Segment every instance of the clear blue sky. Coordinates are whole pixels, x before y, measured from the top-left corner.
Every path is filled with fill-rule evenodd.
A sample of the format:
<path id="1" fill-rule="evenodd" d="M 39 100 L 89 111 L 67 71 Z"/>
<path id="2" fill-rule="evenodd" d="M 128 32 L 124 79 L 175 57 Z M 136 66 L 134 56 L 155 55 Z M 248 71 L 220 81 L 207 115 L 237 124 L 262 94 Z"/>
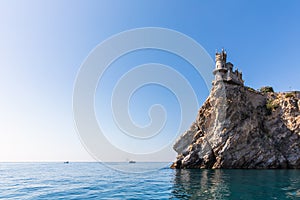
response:
<path id="1" fill-rule="evenodd" d="M 295 90 L 300 90 L 300 58 L 299 54 L 300 42 L 300 2 L 296 0 L 286 1 L 249 1 L 192 1 L 188 2 L 178 1 L 120 1 L 32 1 L 0 1 L 0 90 L 1 94 L 0 103 L 0 161 L 59 161 L 63 160 L 80 161 L 89 161 L 93 160 L 82 146 L 74 128 L 72 109 L 72 99 L 73 85 L 80 66 L 91 50 L 98 44 L 113 35 L 128 29 L 153 26 L 173 29 L 189 36 L 203 46 L 213 58 L 216 49 L 225 47 L 228 53 L 228 59 L 243 72 L 245 84 L 256 89 L 266 85 L 272 85 L 276 91 Z M 173 102 L 168 109 L 172 111 L 176 103 L 171 94 L 165 93 L 169 100 L 165 100 L 163 96 L 152 101 L 144 101 L 151 98 L 145 93 L 133 97 L 130 108 L 134 114 L 133 119 L 142 124 L 147 124 L 147 120 L 144 115 L 138 112 L 144 109 L 143 105 L 163 101 Z M 193 88 L 197 88 L 197 84 L 202 82 L 194 77 L 192 71 L 187 71 L 188 77 L 192 83 Z M 176 63 L 170 55 L 161 55 L 166 64 L 170 58 L 169 65 Z M 157 160 L 169 160 L 176 154 L 163 155 Z M 154 56 L 150 51 L 143 61 L 151 62 Z M 200 104 L 207 97 L 207 91 L 198 96 Z M 160 93 L 161 89 L 153 87 L 148 90 Z M 199 85 L 199 92 L 203 89 Z"/>

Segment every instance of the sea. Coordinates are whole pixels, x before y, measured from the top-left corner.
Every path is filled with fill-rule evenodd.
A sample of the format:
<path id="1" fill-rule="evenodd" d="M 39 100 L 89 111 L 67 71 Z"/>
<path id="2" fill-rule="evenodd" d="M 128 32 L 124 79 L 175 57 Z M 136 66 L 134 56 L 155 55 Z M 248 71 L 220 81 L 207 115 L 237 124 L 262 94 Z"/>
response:
<path id="1" fill-rule="evenodd" d="M 56 199 L 152 199 L 220 199 L 224 200 L 229 199 L 253 199 L 257 200 L 276 199 L 300 199 L 300 170 L 225 170 L 189 169 L 175 170 L 169 168 L 170 163 L 109 163 L 111 164 L 93 162 L 85 163 L 75 162 L 65 163 L 0 163 L 0 199 Z"/>

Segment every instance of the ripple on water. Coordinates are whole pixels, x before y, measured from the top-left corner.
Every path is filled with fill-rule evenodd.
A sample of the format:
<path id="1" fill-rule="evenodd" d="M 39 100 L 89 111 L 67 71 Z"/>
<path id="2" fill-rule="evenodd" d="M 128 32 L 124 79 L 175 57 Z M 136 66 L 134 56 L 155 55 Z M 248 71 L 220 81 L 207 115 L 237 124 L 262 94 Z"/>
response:
<path id="1" fill-rule="evenodd" d="M 167 168 L 151 172 L 137 174 L 118 172 L 97 163 L 71 163 L 67 166 L 60 163 L 26 163 L 22 164 L 1 164 L 0 185 L 0 198 L 7 199 L 116 199 L 223 199 L 254 199 L 258 200 L 263 199 L 295 199 L 300 198 L 300 170 L 174 170 Z M 128 168 L 128 163 L 115 163 L 121 166 L 125 164 Z M 147 163 L 141 167 L 145 168 L 152 163 Z"/>

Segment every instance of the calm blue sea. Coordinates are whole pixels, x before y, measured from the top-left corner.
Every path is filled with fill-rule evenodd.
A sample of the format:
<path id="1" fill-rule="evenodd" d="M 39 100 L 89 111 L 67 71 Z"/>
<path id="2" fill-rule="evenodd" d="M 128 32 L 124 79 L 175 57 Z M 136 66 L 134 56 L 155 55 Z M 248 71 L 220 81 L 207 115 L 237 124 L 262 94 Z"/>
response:
<path id="1" fill-rule="evenodd" d="M 71 163 L 67 164 L 61 163 L 0 163 L 0 199 L 253 199 L 257 200 L 262 199 L 300 199 L 300 170 L 173 170 L 166 167 L 156 170 L 143 173 L 127 173 L 128 169 L 138 169 L 152 168 L 158 163 L 137 163 L 133 164 L 125 163 L 112 163 L 122 169 L 123 167 L 125 172 L 116 171 L 100 163 Z M 167 167 L 170 163 L 164 163 Z"/>

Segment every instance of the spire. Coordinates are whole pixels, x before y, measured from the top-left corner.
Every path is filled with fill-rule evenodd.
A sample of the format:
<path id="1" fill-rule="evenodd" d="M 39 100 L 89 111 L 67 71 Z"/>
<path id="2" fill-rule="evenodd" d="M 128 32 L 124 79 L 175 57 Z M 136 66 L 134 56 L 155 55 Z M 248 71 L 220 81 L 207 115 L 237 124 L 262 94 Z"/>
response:
<path id="1" fill-rule="evenodd" d="M 224 49 L 223 47 L 220 53 L 216 50 L 215 61 L 221 61 L 224 65 L 226 62 L 227 54 L 225 50 Z"/>

